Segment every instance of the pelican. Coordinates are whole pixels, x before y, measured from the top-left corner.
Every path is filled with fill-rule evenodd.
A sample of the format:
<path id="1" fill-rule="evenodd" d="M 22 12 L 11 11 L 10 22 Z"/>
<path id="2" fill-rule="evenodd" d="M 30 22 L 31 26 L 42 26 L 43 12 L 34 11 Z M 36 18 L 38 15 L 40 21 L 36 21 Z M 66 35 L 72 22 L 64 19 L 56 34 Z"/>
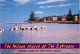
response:
<path id="1" fill-rule="evenodd" d="M 17 25 L 14 29 L 14 30 L 18 30 L 18 29 Z"/>
<path id="2" fill-rule="evenodd" d="M 26 26 L 26 29 L 30 29 L 30 26 Z"/>
<path id="3" fill-rule="evenodd" d="M 45 29 L 46 27 L 47 26 L 42 26 L 41 29 Z"/>
<path id="4" fill-rule="evenodd" d="M 29 27 L 24 28 L 27 30 L 28 28 Z"/>
<path id="5" fill-rule="evenodd" d="M 35 25 L 31 27 L 30 30 L 32 30 L 36 28 L 36 25 Z"/>
<path id="6" fill-rule="evenodd" d="M 24 30 L 25 30 L 25 28 L 23 24 L 21 28 L 19 29 Z"/>
<path id="7" fill-rule="evenodd" d="M 0 29 L 0 32 L 3 32 L 4 30 L 5 29 Z"/>
<path id="8" fill-rule="evenodd" d="M 1 30 L 0 28 L 0 32 L 4 32 Z"/>
<path id="9" fill-rule="evenodd" d="M 35 26 L 34 26 L 29 29 L 31 30 L 35 29 Z"/>
<path id="10" fill-rule="evenodd" d="M 14 29 L 10 29 L 10 31 L 14 31 Z"/>
<path id="11" fill-rule="evenodd" d="M 25 30 L 25 27 L 22 27 L 19 29 L 24 30 Z"/>
<path id="12" fill-rule="evenodd" d="M 37 27 L 36 26 L 35 30 L 39 30 L 40 28 L 38 24 Z"/>
<path id="13" fill-rule="evenodd" d="M 33 27 L 31 28 L 29 29 L 32 30 L 35 28 Z"/>

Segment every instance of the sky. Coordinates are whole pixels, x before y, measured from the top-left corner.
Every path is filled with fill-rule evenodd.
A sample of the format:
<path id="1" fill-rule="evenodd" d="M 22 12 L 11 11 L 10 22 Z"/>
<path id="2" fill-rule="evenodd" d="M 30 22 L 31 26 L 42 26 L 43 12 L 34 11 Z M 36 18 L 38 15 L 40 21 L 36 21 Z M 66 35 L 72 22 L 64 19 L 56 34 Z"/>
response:
<path id="1" fill-rule="evenodd" d="M 78 14 L 79 10 L 79 0 L 0 0 L 0 23 L 7 22 L 18 22 L 27 21 L 25 20 L 29 19 L 31 11 L 34 11 L 35 15 L 35 16 L 39 16 L 40 18 L 50 16 L 62 16 L 66 14 L 68 14 L 69 9 L 71 8 L 72 14 Z"/>

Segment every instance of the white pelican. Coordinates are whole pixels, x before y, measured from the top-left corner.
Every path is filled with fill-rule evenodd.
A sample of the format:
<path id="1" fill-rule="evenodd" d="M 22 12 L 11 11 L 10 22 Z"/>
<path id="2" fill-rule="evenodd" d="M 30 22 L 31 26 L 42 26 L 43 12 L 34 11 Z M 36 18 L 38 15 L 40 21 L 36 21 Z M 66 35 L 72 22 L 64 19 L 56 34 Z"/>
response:
<path id="1" fill-rule="evenodd" d="M 30 29 L 30 26 L 26 26 L 25 30 L 26 29 Z"/>
<path id="2" fill-rule="evenodd" d="M 14 29 L 10 29 L 10 31 L 14 31 Z"/>
<path id="3" fill-rule="evenodd" d="M 35 28 L 33 27 L 31 28 L 29 29 L 32 30 Z"/>
<path id="4" fill-rule="evenodd" d="M 24 30 L 25 30 L 25 27 L 22 27 L 19 29 Z"/>
<path id="5" fill-rule="evenodd" d="M 25 30 L 25 28 L 23 24 L 21 28 L 19 29 L 24 30 Z"/>
<path id="6" fill-rule="evenodd" d="M 39 30 L 40 29 L 39 25 L 36 25 L 35 28 L 35 30 Z"/>
<path id="7" fill-rule="evenodd" d="M 3 32 L 4 30 L 5 29 L 0 29 L 0 32 Z"/>
<path id="8" fill-rule="evenodd" d="M 18 29 L 17 25 L 14 29 L 14 30 L 18 30 Z"/>
<path id="9" fill-rule="evenodd" d="M 29 29 L 31 30 L 35 29 L 35 26 L 33 26 Z"/>
<path id="10" fill-rule="evenodd" d="M 42 26 L 41 29 L 45 29 L 46 27 L 47 26 Z"/>
<path id="11" fill-rule="evenodd" d="M 4 32 L 1 30 L 0 28 L 0 32 Z"/>

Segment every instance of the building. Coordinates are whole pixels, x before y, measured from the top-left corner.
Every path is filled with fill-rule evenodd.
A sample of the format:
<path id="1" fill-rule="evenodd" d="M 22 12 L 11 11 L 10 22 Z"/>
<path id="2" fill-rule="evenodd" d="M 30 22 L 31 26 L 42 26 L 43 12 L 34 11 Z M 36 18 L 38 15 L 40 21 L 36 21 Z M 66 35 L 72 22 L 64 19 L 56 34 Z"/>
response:
<path id="1" fill-rule="evenodd" d="M 79 20 L 79 17 L 76 13 L 74 16 L 74 20 L 77 21 Z"/>
<path id="2" fill-rule="evenodd" d="M 44 21 L 43 18 L 40 18 L 40 21 Z"/>
<path id="3" fill-rule="evenodd" d="M 65 22 L 66 21 L 66 17 L 64 16 L 62 16 L 62 22 Z"/>
<path id="4" fill-rule="evenodd" d="M 40 21 L 40 18 L 38 16 L 34 18 L 36 18 L 36 21 Z"/>
<path id="5" fill-rule="evenodd" d="M 46 22 L 47 21 L 47 17 L 43 17 L 43 21 Z"/>
<path id="6" fill-rule="evenodd" d="M 48 17 L 48 21 L 50 21 L 50 17 Z"/>
<path id="7" fill-rule="evenodd" d="M 53 16 L 52 19 L 52 21 L 57 21 L 58 20 L 58 16 Z"/>
<path id="8" fill-rule="evenodd" d="M 62 17 L 64 16 L 58 16 L 57 22 L 58 21 L 62 21 Z"/>
<path id="9" fill-rule="evenodd" d="M 68 14 L 67 14 L 63 16 L 52 16 L 44 17 L 40 19 L 41 18 L 37 17 L 36 18 L 37 21 L 50 22 L 71 22 L 76 21 L 74 22 L 79 21 L 79 15 L 78 14 L 72 15 L 74 20 L 72 21 L 68 20 L 70 21 L 67 20 L 68 16 Z"/>

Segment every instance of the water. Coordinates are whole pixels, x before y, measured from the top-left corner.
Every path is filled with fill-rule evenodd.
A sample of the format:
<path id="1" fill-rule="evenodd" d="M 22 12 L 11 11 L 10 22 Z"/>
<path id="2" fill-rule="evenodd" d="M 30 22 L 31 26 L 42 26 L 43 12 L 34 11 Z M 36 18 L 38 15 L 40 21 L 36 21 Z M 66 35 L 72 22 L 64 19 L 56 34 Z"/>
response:
<path id="1" fill-rule="evenodd" d="M 42 29 L 38 30 L 31 30 L 33 31 L 29 30 L 21 31 L 22 30 L 14 31 L 9 31 L 10 28 L 14 28 L 15 26 L 15 24 L 4 24 L 0 26 L 1 28 L 5 28 L 5 31 L 1 33 L 0 34 L 1 39 L 0 43 L 79 43 L 80 40 L 79 37 L 80 34 L 78 33 L 80 32 L 79 29 L 79 24 L 55 24 L 51 23 L 53 24 L 37 24 L 41 26 L 44 25 L 48 26 L 47 27 L 46 29 L 40 30 Z M 10 52 L 15 50 L 8 50 L 4 52 Z M 22 24 L 21 24 L 16 25 L 20 28 Z M 73 50 L 70 51 L 72 52 L 77 52 L 79 51 Z M 33 24 L 23 24 L 26 25 L 35 25 Z M 4 51 L 3 49 L 2 52 Z M 71 50 L 67 50 L 69 51 Z"/>
<path id="2" fill-rule="evenodd" d="M 0 27 L 5 28 L 5 31 L 2 33 L 0 33 L 1 37 L 1 43 L 79 43 L 79 24 L 45 24 L 44 25 L 48 26 L 46 27 L 48 28 L 41 30 L 42 29 L 38 30 L 31 30 L 33 31 L 29 30 L 21 31 L 22 30 L 14 31 L 9 31 L 10 28 L 14 28 L 15 26 L 15 24 L 4 24 Z M 18 24 L 19 29 L 20 28 L 22 24 Z M 31 24 L 23 24 L 26 25 L 31 25 Z M 39 24 L 41 27 L 43 24 Z M 33 25 L 35 24 L 32 24 L 32 26 Z"/>

